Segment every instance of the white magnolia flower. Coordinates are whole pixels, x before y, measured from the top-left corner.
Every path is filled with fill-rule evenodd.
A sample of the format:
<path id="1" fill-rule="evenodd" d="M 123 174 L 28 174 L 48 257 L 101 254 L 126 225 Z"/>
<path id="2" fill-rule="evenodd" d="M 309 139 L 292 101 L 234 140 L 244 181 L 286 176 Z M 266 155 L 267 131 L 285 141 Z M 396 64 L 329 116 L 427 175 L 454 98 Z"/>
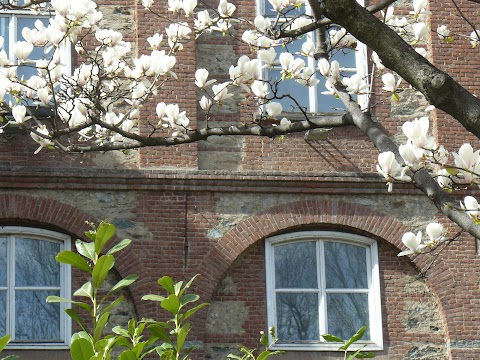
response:
<path id="1" fill-rule="evenodd" d="M 49 139 L 42 136 L 40 135 L 48 136 L 49 132 L 45 125 L 42 125 L 38 127 L 34 130 L 38 133 L 32 132 L 30 134 L 33 140 L 39 144 L 41 146 L 33 153 L 36 154 L 40 151 L 45 147 L 53 146 L 53 141 Z"/>
<path id="2" fill-rule="evenodd" d="M 301 49 L 300 54 L 304 56 L 310 57 L 314 57 L 315 51 L 315 44 L 309 38 L 307 41 L 303 43 Z"/>
<path id="3" fill-rule="evenodd" d="M 34 46 L 30 43 L 23 41 L 19 41 L 15 43 L 14 42 L 13 51 L 17 59 L 22 60 L 26 60 L 33 50 Z"/>
<path id="4" fill-rule="evenodd" d="M 283 110 L 283 107 L 281 103 L 273 102 L 271 102 L 265 105 L 265 110 L 268 116 L 272 118 L 274 118 L 281 114 Z"/>
<path id="5" fill-rule="evenodd" d="M 197 5 L 197 0 L 183 0 L 182 5 L 182 7 L 187 17 L 191 15 L 192 15 L 194 10 Z"/>
<path id="6" fill-rule="evenodd" d="M 400 77 L 397 81 L 392 73 L 386 73 L 382 76 L 383 88 L 384 90 L 390 92 L 395 93 L 402 80 Z"/>
<path id="7" fill-rule="evenodd" d="M 425 23 L 423 22 L 418 22 L 420 23 L 416 23 L 412 24 L 412 27 L 415 39 L 418 41 L 420 41 L 424 39 L 428 36 L 428 29 Z"/>
<path id="8" fill-rule="evenodd" d="M 426 58 L 427 58 L 427 56 L 428 54 L 426 49 L 424 48 L 415 48 L 414 50 L 421 55 Z"/>
<path id="9" fill-rule="evenodd" d="M 449 38 L 451 34 L 451 32 L 446 25 L 442 25 L 437 28 L 437 33 L 440 39 L 444 40 Z"/>
<path id="10" fill-rule="evenodd" d="M 271 20 L 270 18 L 266 18 L 261 15 L 259 15 L 255 17 L 254 21 L 254 25 L 258 31 L 259 30 L 260 32 L 264 32 L 271 27 Z"/>
<path id="11" fill-rule="evenodd" d="M 426 242 L 427 247 L 428 246 L 433 246 L 443 241 L 444 239 L 444 229 L 442 224 L 437 223 L 433 222 L 434 223 L 429 223 L 426 228 L 426 232 L 430 240 Z"/>
<path id="12" fill-rule="evenodd" d="M 465 181 L 469 183 L 473 182 L 474 180 L 478 178 L 478 174 L 480 174 L 480 149 L 474 152 L 472 147 L 469 143 L 465 143 L 459 149 L 458 153 L 452 153 L 455 161 L 455 166 L 459 168 L 465 170 L 460 170 L 460 173 Z"/>
<path id="13" fill-rule="evenodd" d="M 215 79 L 211 80 L 207 81 L 207 80 L 209 73 L 206 69 L 198 69 L 195 74 L 195 83 L 199 88 L 203 88 L 215 82 L 217 81 Z"/>
<path id="14" fill-rule="evenodd" d="M 292 124 L 291 121 L 284 117 L 285 118 L 282 118 L 280 122 L 280 126 L 290 126 Z"/>
<path id="15" fill-rule="evenodd" d="M 464 209 L 467 214 L 471 217 L 476 220 L 479 219 L 480 213 L 480 207 L 478 202 L 474 197 L 470 196 L 466 196 L 464 199 L 464 203 L 460 202 L 461 208 Z"/>
<path id="16" fill-rule="evenodd" d="M 259 59 L 268 66 L 273 66 L 275 62 L 276 57 L 276 53 L 275 48 L 271 47 L 267 49 L 262 49 L 258 51 L 258 59 Z"/>
<path id="17" fill-rule="evenodd" d="M 451 176 L 447 170 L 445 169 L 439 169 L 437 172 L 437 182 L 441 187 L 446 189 L 450 188 L 452 184 L 452 179 L 449 177 Z"/>
<path id="18" fill-rule="evenodd" d="M 23 122 L 27 120 L 28 120 L 29 117 L 26 116 L 26 107 L 23 105 L 16 105 L 12 107 L 12 114 L 16 123 L 19 124 L 25 123 Z"/>
<path id="19" fill-rule="evenodd" d="M 251 88 L 253 93 L 259 98 L 264 98 L 267 96 L 268 92 L 268 84 L 258 80 L 256 80 L 252 83 Z"/>
<path id="20" fill-rule="evenodd" d="M 318 68 L 321 74 L 326 77 L 329 76 L 330 72 L 330 65 L 329 61 L 325 58 L 323 58 L 318 61 Z"/>
<path id="21" fill-rule="evenodd" d="M 149 43 L 151 47 L 155 49 L 159 46 L 163 39 L 163 35 L 161 35 L 157 33 L 156 33 L 152 36 L 147 38 L 147 42 Z"/>
<path id="22" fill-rule="evenodd" d="M 472 32 L 469 37 L 472 48 L 476 48 L 480 43 L 480 37 L 479 39 L 480 33 L 480 31 L 478 30 L 476 31 L 472 31 Z"/>
<path id="23" fill-rule="evenodd" d="M 202 31 L 208 28 L 213 22 L 208 11 L 209 10 L 204 10 L 197 13 L 197 17 L 194 21 L 194 25 L 196 30 L 198 31 Z"/>
<path id="24" fill-rule="evenodd" d="M 285 76 L 296 77 L 300 75 L 300 73 L 305 66 L 305 61 L 300 58 L 294 58 L 292 54 L 287 52 L 285 52 L 280 54 L 279 58 L 280 64 L 282 68 L 282 74 Z"/>
<path id="25" fill-rule="evenodd" d="M 214 94 L 214 100 L 219 103 L 235 95 L 228 93 L 228 88 L 229 82 L 225 82 L 220 84 L 214 85 L 212 86 L 212 90 Z"/>
<path id="26" fill-rule="evenodd" d="M 212 104 L 212 101 L 208 98 L 206 96 L 202 96 L 201 100 L 199 101 L 200 107 L 203 109 L 201 110 L 207 111 L 211 108 Z"/>
<path id="27" fill-rule="evenodd" d="M 392 190 L 392 180 L 407 181 L 411 181 L 410 177 L 404 174 L 404 169 L 397 161 L 393 152 L 389 151 L 380 153 L 378 157 L 378 163 L 376 167 L 378 172 L 385 177 L 388 183 L 388 191 L 391 192 Z"/>
<path id="28" fill-rule="evenodd" d="M 408 232 L 403 235 L 402 240 L 403 244 L 410 250 L 404 251 L 399 253 L 398 256 L 403 256 L 417 253 L 421 250 L 426 247 L 424 244 L 421 244 L 422 237 L 422 233 L 423 232 L 419 231 L 416 236 L 413 232 Z"/>
<path id="29" fill-rule="evenodd" d="M 142 4 L 144 7 L 148 9 L 149 8 L 153 5 L 154 0 L 142 0 Z"/>
<path id="30" fill-rule="evenodd" d="M 230 3 L 229 4 L 227 0 L 221 0 L 219 1 L 218 12 L 221 17 L 228 17 L 232 16 L 236 8 L 236 7 L 234 4 Z"/>
<path id="31" fill-rule="evenodd" d="M 363 81 L 363 77 L 359 74 L 355 74 L 350 77 L 343 78 L 342 82 L 347 88 L 346 90 L 350 93 L 359 94 L 369 86 Z"/>
<path id="32" fill-rule="evenodd" d="M 414 121 L 408 121 L 403 124 L 402 129 L 404 133 L 407 137 L 412 143 L 415 147 L 420 148 L 434 149 L 436 146 L 433 137 L 428 137 L 429 123 L 429 119 L 426 117 L 421 117 L 423 118 L 412 120 Z"/>
<path id="33" fill-rule="evenodd" d="M 372 52 L 371 58 L 375 65 L 378 69 L 378 70 L 382 70 L 386 68 L 385 67 L 382 62 L 377 53 L 376 52 Z"/>

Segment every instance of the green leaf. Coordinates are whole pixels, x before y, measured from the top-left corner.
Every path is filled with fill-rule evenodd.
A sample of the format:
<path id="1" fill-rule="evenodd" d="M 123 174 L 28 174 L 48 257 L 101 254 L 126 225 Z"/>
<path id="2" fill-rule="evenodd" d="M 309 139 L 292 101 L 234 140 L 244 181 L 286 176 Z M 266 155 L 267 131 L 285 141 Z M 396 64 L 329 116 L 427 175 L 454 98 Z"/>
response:
<path id="1" fill-rule="evenodd" d="M 174 294 L 178 296 L 179 297 L 181 296 L 184 290 L 182 292 L 182 289 L 183 281 L 179 281 L 178 283 L 174 284 Z"/>
<path id="2" fill-rule="evenodd" d="M 131 274 L 121 280 L 116 284 L 112 287 L 112 289 L 108 292 L 107 296 L 111 295 L 120 290 L 130 285 L 138 279 L 138 275 L 134 274 Z"/>
<path id="3" fill-rule="evenodd" d="M 97 229 L 95 239 L 95 253 L 100 254 L 105 246 L 105 245 L 110 238 L 115 234 L 116 230 L 115 226 L 112 224 L 105 222 L 101 222 Z"/>
<path id="4" fill-rule="evenodd" d="M 129 335 L 133 337 L 134 335 L 135 329 L 135 325 L 136 327 L 135 321 L 134 319 L 130 319 L 128 323 L 128 329 Z"/>
<path id="5" fill-rule="evenodd" d="M 174 287 L 174 283 L 172 278 L 168 276 L 164 276 L 161 278 L 157 280 L 158 284 L 164 288 L 168 293 L 172 294 L 175 292 Z"/>
<path id="6" fill-rule="evenodd" d="M 339 348 L 342 350 L 346 350 L 348 349 L 350 345 L 359 340 L 360 340 L 364 333 L 367 327 L 365 326 L 363 326 L 341 347 Z"/>
<path id="7" fill-rule="evenodd" d="M 149 295 L 145 295 L 140 299 L 145 300 L 147 300 L 160 302 L 166 299 L 164 296 L 157 295 L 151 294 L 147 294 Z"/>
<path id="8" fill-rule="evenodd" d="M 93 262 L 96 258 L 94 243 L 90 243 L 79 240 L 77 240 L 75 244 L 77 249 L 78 253 L 91 260 Z"/>
<path id="9" fill-rule="evenodd" d="M 93 342 L 95 343 L 100 340 L 106 325 L 110 317 L 110 313 L 106 312 L 100 316 L 100 317 L 96 324 L 94 329 Z"/>
<path id="10" fill-rule="evenodd" d="M 119 297 L 105 307 L 102 311 L 105 312 L 109 312 L 114 308 L 118 306 L 124 299 L 124 296 L 121 296 Z"/>
<path id="11" fill-rule="evenodd" d="M 325 341 L 330 342 L 337 342 L 344 343 L 344 340 L 334 335 L 328 334 L 323 334 L 325 335 L 321 335 L 324 339 Z"/>
<path id="12" fill-rule="evenodd" d="M 162 340 L 168 343 L 172 343 L 172 340 L 171 340 L 169 335 L 165 329 L 162 326 L 155 324 L 148 326 L 148 329 L 153 336 L 157 337 Z"/>
<path id="13" fill-rule="evenodd" d="M 182 317 L 182 321 L 184 321 L 188 318 L 194 314 L 199 310 L 204 307 L 210 305 L 207 303 L 202 303 L 191 309 L 190 309 L 184 313 Z"/>
<path id="14" fill-rule="evenodd" d="M 82 285 L 82 287 L 75 291 L 73 295 L 75 296 L 86 297 L 87 297 L 93 300 L 93 290 L 92 283 L 89 281 Z"/>
<path id="15" fill-rule="evenodd" d="M 133 241 L 129 239 L 124 239 L 114 246 L 105 254 L 110 255 L 111 255 L 127 247 Z"/>
<path id="16" fill-rule="evenodd" d="M 127 350 L 123 352 L 122 352 L 119 357 L 118 359 L 121 360 L 138 360 L 138 358 L 135 352 L 131 350 Z"/>
<path id="17" fill-rule="evenodd" d="M 399 95 L 396 93 L 392 93 L 391 97 L 394 102 L 398 102 L 399 100 Z"/>
<path id="18" fill-rule="evenodd" d="M 100 257 L 94 267 L 92 274 L 92 280 L 94 288 L 99 289 L 109 272 L 112 268 L 114 266 L 115 260 L 114 256 L 110 255 L 105 255 Z"/>
<path id="19" fill-rule="evenodd" d="M 182 326 L 177 336 L 177 351 L 180 353 L 182 349 L 189 332 L 191 328 L 190 323 L 186 323 L 186 324 Z"/>
<path id="20" fill-rule="evenodd" d="M 195 294 L 186 294 L 188 295 L 183 295 L 180 300 L 180 303 L 182 306 L 188 303 L 194 302 L 200 299 L 200 296 L 199 296 Z"/>
<path id="21" fill-rule="evenodd" d="M 11 337 L 9 334 L 6 335 L 0 338 L 0 351 L 2 351 L 6 346 L 9 342 Z"/>
<path id="22" fill-rule="evenodd" d="M 71 265 L 78 269 L 79 269 L 86 272 L 91 273 L 91 269 L 87 262 L 82 256 L 78 254 L 68 250 L 64 250 L 57 254 L 55 258 L 58 262 Z"/>
<path id="23" fill-rule="evenodd" d="M 116 326 L 112 328 L 112 332 L 118 335 L 129 338 L 129 334 L 128 331 L 120 326 Z"/>
<path id="24" fill-rule="evenodd" d="M 91 311 L 91 306 L 88 304 L 83 302 L 73 301 L 72 300 L 56 296 L 48 296 L 46 300 L 47 303 L 70 303 L 72 304 L 80 307 L 83 308 L 88 311 Z"/>
<path id="25" fill-rule="evenodd" d="M 453 176 L 456 176 L 459 172 L 459 170 L 452 168 L 448 167 L 444 169 L 449 173 L 447 174 L 449 174 Z"/>
<path id="26" fill-rule="evenodd" d="M 65 313 L 73 320 L 77 322 L 82 329 L 82 330 L 87 331 L 87 330 L 81 318 L 75 310 L 70 308 L 71 309 L 65 309 Z"/>
<path id="27" fill-rule="evenodd" d="M 72 360 L 90 360 L 90 359 L 95 353 L 92 345 L 91 342 L 84 338 L 79 338 L 72 342 L 70 350 Z"/>
<path id="28" fill-rule="evenodd" d="M 171 294 L 168 298 L 164 299 L 160 304 L 162 308 L 175 315 L 178 314 L 179 310 L 180 304 L 179 300 L 177 296 L 173 294 Z"/>

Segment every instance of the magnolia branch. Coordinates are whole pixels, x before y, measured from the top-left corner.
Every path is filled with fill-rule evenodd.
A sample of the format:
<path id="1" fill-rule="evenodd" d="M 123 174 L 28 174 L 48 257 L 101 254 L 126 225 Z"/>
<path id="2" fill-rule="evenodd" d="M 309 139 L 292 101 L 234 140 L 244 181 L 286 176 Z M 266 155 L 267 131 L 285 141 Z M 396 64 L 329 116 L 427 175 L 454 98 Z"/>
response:
<path id="1" fill-rule="evenodd" d="M 342 26 L 350 33 L 377 53 L 385 66 L 394 71 L 423 94 L 431 104 L 451 115 L 457 120 L 469 131 L 480 138 L 480 100 L 468 91 L 446 73 L 435 67 L 409 45 L 389 27 L 360 5 L 354 0 L 324 0 L 325 8 L 325 15 L 335 22 Z"/>
<path id="2" fill-rule="evenodd" d="M 431 176 L 427 170 L 422 169 L 418 171 L 407 173 L 413 180 L 415 186 L 419 189 L 434 203 L 436 207 L 450 219 L 476 238 L 480 238 L 480 225 L 475 223 L 465 211 L 457 211 L 454 199 L 438 185 L 437 181 Z M 362 111 L 357 103 L 353 101 L 348 93 L 342 85 L 336 84 L 334 86 L 340 99 L 344 104 L 351 117 L 354 124 L 366 134 L 380 152 L 390 151 L 394 153 L 398 163 L 405 165 L 404 161 L 399 152 L 398 147 L 391 138 L 387 136 L 381 126 L 371 118 L 370 114 Z M 329 81 L 335 82 L 334 78 Z"/>
<path id="3" fill-rule="evenodd" d="M 242 136 L 249 135 L 273 138 L 286 134 L 302 132 L 315 129 L 347 126 L 353 124 L 352 120 L 349 114 L 313 117 L 307 120 L 293 122 L 288 125 L 284 125 L 263 127 L 257 124 L 244 126 L 236 126 L 209 128 L 204 128 L 182 135 L 174 137 L 147 137 L 137 136 L 137 140 L 130 142 L 125 142 L 111 143 L 96 145 L 67 145 L 57 144 L 60 149 L 67 152 L 80 152 L 101 151 L 122 150 L 133 149 L 150 146 L 172 146 L 191 143 L 206 140 L 212 136 Z"/>

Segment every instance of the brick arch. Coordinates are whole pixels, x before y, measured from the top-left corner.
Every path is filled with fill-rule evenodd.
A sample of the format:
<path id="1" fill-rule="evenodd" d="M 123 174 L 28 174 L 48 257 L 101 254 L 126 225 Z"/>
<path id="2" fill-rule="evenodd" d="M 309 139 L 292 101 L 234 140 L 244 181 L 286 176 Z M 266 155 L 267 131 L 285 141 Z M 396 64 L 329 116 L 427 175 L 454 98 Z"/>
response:
<path id="1" fill-rule="evenodd" d="M 43 227 L 49 229 L 68 233 L 73 239 L 78 238 L 85 239 L 84 233 L 90 229 L 86 222 L 99 223 L 101 220 L 88 215 L 80 210 L 74 207 L 53 199 L 17 194 L 0 194 L 0 225 L 13 225 Z M 127 275 L 128 267 L 133 263 L 139 263 L 135 252 L 126 250 L 128 252 L 118 253 L 115 269 L 123 276 Z M 134 283 L 129 288 L 132 295 L 136 294 L 135 289 L 138 285 Z M 134 303 L 140 300 L 140 297 L 132 296 Z M 117 242 L 121 239 L 115 236 L 113 242 Z"/>
<path id="2" fill-rule="evenodd" d="M 207 301 L 212 297 L 215 290 L 234 261 L 250 246 L 258 241 L 279 233 L 305 228 L 311 226 L 333 226 L 340 230 L 354 232 L 375 238 L 385 240 L 399 249 L 404 249 L 401 239 L 403 234 L 411 230 L 393 217 L 376 212 L 364 206 L 339 200 L 313 200 L 301 201 L 273 207 L 263 213 L 253 215 L 242 222 L 226 233 L 206 255 L 196 271 L 202 275 L 199 279 L 197 284 L 203 298 Z M 438 294 L 453 285 L 455 279 L 448 266 L 443 262 L 438 262 L 434 272 L 443 274 L 442 282 L 428 282 L 438 300 Z M 429 261 L 424 256 L 423 260 L 413 259 L 413 265 L 417 269 Z M 449 322 L 454 321 L 446 314 L 439 302 L 445 321 L 446 331 L 448 335 Z"/>

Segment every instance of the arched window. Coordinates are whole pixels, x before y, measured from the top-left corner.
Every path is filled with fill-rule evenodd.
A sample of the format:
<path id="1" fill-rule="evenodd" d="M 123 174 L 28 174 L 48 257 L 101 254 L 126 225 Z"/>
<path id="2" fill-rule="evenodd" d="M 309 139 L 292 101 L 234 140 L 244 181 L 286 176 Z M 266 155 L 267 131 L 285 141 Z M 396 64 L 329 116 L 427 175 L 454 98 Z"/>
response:
<path id="1" fill-rule="evenodd" d="M 71 333 L 71 326 L 69 318 L 65 313 L 65 304 L 53 303 L 46 303 L 46 296 L 53 295 L 70 298 L 70 267 L 59 263 L 55 260 L 55 256 L 61 251 L 70 249 L 70 237 L 56 232 L 39 229 L 22 227 L 0 227 L 0 293 L 0 336 L 11 334 L 11 342 L 8 348 L 54 348 L 65 347 L 69 344 Z"/>
<path id="2" fill-rule="evenodd" d="M 268 323 L 275 326 L 277 335 L 279 340 L 275 348 L 297 350 L 336 350 L 340 345 L 324 342 L 321 335 L 329 333 L 347 340 L 363 325 L 368 326 L 361 343 L 368 345 L 365 349 L 380 350 L 383 346 L 377 246 L 376 241 L 365 237 L 346 233 L 326 231 L 307 231 L 280 235 L 266 239 L 266 260 Z"/>

